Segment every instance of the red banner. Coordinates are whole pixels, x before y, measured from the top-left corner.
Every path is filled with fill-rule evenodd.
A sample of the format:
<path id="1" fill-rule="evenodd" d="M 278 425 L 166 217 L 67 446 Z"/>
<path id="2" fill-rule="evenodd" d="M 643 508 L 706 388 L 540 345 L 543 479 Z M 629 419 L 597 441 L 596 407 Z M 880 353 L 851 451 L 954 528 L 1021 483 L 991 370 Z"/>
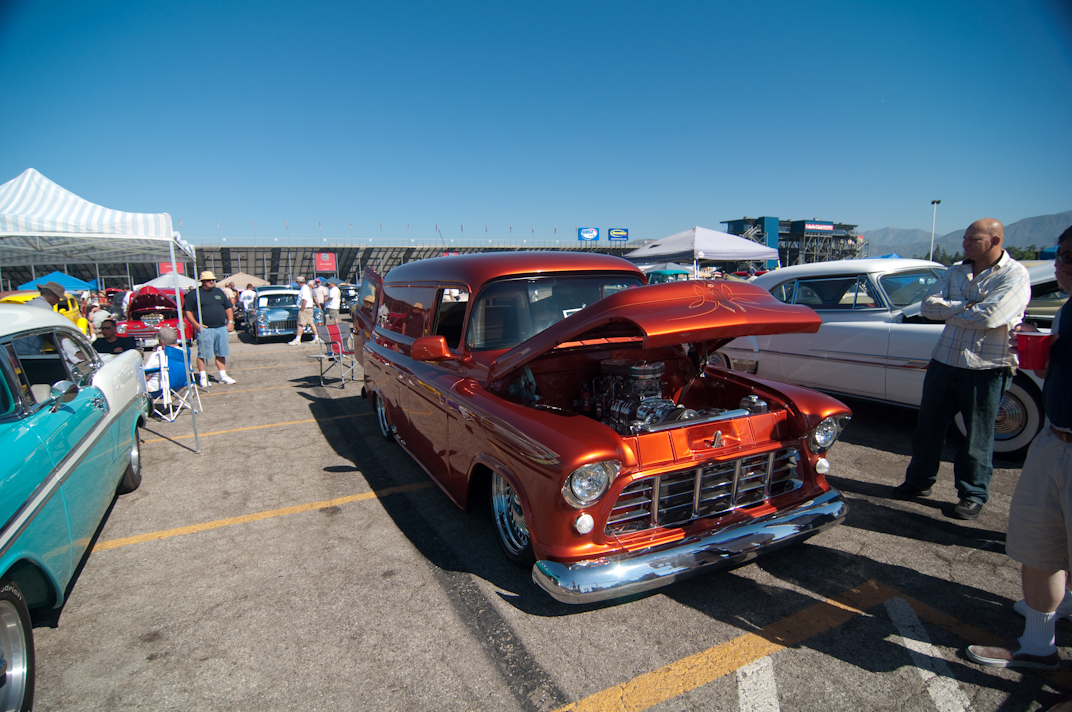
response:
<path id="1" fill-rule="evenodd" d="M 172 262 L 160 262 L 158 266 L 159 275 L 163 275 L 172 272 Z M 178 274 L 184 274 L 184 270 L 185 264 L 182 262 L 177 262 L 176 265 Z"/>
<path id="2" fill-rule="evenodd" d="M 314 266 L 315 272 L 330 272 L 334 273 L 336 270 L 336 257 L 335 253 L 319 252 L 314 254 Z"/>

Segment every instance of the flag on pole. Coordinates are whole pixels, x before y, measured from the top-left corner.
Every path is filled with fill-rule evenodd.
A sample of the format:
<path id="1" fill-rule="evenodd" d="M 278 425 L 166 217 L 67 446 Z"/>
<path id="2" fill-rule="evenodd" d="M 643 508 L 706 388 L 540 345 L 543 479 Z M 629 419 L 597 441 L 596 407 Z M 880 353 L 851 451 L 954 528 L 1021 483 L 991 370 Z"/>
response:
<path id="1" fill-rule="evenodd" d="M 464 232 L 464 226 L 462 223 L 460 226 L 460 232 Z"/>
<path id="2" fill-rule="evenodd" d="M 182 220 L 180 217 L 179 222 L 180 230 L 182 227 Z"/>
<path id="3" fill-rule="evenodd" d="M 285 230 L 289 231 L 289 224 L 287 220 L 285 220 Z"/>
<path id="4" fill-rule="evenodd" d="M 217 229 L 219 229 L 219 220 L 215 221 L 217 222 Z"/>
<path id="5" fill-rule="evenodd" d="M 318 230 L 321 230 L 321 223 L 322 222 L 318 221 Z"/>

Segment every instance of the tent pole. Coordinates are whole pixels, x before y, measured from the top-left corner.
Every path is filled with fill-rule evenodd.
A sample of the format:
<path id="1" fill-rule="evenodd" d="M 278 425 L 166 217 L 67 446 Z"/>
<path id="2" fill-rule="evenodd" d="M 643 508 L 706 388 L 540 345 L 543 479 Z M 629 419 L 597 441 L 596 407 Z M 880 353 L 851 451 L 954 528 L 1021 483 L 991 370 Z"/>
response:
<path id="1" fill-rule="evenodd" d="M 190 356 L 185 333 L 185 318 L 178 280 L 176 278 L 173 283 L 176 302 L 178 309 L 178 322 L 181 347 L 187 378 L 191 378 Z M 196 419 L 196 412 L 191 401 L 191 414 L 195 444 L 195 453 L 200 454 L 199 440 Z M 168 242 L 173 275 L 178 275 L 174 249 L 174 239 Z M 193 388 L 197 388 L 197 384 L 190 384 Z"/>

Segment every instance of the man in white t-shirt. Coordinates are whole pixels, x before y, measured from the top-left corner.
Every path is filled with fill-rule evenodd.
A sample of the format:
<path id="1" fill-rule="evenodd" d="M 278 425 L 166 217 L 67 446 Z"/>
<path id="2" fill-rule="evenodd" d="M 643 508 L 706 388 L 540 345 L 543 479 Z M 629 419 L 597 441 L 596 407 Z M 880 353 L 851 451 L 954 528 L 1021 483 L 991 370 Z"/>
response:
<path id="1" fill-rule="evenodd" d="M 327 293 L 325 304 L 325 319 L 326 323 L 335 324 L 339 323 L 339 315 L 341 300 L 341 291 L 336 283 L 330 283 Z"/>
<path id="2" fill-rule="evenodd" d="M 319 343 L 319 339 L 316 333 L 313 312 L 315 301 L 313 293 L 303 276 L 298 276 L 297 281 L 299 286 L 297 328 L 295 339 L 287 343 L 298 346 L 301 342 L 305 327 L 309 327 L 313 334 L 313 343 Z"/>
<path id="3" fill-rule="evenodd" d="M 252 308 L 253 303 L 256 298 L 256 293 L 253 288 L 252 284 L 247 284 L 245 289 L 240 293 L 239 298 L 245 312 Z"/>

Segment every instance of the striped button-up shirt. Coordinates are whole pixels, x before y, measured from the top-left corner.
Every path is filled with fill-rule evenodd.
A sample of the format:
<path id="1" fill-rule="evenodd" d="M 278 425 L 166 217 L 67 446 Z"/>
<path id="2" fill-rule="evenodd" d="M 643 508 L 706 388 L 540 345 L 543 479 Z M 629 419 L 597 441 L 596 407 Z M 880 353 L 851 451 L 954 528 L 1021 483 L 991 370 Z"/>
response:
<path id="1" fill-rule="evenodd" d="M 928 292 L 921 306 L 922 315 L 930 319 L 945 321 L 946 325 L 932 355 L 933 360 L 955 367 L 976 370 L 1018 366 L 1016 355 L 1009 353 L 1009 331 L 1020 323 L 1030 298 L 1030 279 L 1026 268 L 1003 251 L 997 264 L 973 277 L 971 262 L 964 262 L 951 266 Z"/>

